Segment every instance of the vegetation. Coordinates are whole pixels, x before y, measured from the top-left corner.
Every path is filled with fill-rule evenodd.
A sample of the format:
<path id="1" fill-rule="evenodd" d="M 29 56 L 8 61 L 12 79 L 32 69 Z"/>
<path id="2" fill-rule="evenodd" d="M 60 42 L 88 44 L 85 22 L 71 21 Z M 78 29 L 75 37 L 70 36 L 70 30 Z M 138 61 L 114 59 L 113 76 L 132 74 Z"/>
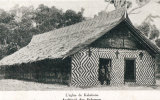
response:
<path id="1" fill-rule="evenodd" d="M 156 28 L 156 26 L 150 24 L 150 23 L 152 20 L 152 18 L 156 18 L 158 16 L 154 16 L 150 15 L 145 19 L 145 21 L 139 26 L 136 27 L 146 35 L 144 36 L 146 36 L 151 40 L 156 43 L 157 46 L 160 47 L 160 39 L 159 37 L 160 33 L 159 29 Z M 114 4 L 114 6 L 117 10 L 119 7 L 124 7 L 126 3 L 127 9 L 129 9 L 131 10 L 129 10 L 128 14 L 138 14 L 134 12 L 136 10 L 143 7 L 144 6 L 150 2 L 152 0 L 136 0 L 137 5 L 138 5 L 137 7 L 130 9 L 131 7 L 132 7 L 132 2 L 128 0 L 104 0 L 110 4 Z"/>
<path id="2" fill-rule="evenodd" d="M 20 7 L 17 5 L 9 11 L 6 11 L 2 9 L 0 9 L 0 33 L 1 31 L 0 38 L 0 59 L 7 55 L 11 54 L 21 48 L 27 45 L 30 41 L 33 35 L 40 34 L 52 30 L 63 27 L 71 25 L 82 21 L 86 19 L 83 17 L 83 13 L 84 9 L 81 10 L 83 11 L 76 12 L 72 10 L 68 10 L 64 12 L 62 9 L 58 9 L 54 6 L 50 7 L 42 4 L 35 8 L 33 6 L 27 7 Z"/>
<path id="3" fill-rule="evenodd" d="M 76 12 L 72 10 L 68 10 L 64 12 L 62 9 L 58 9 L 54 6 L 50 7 L 42 4 L 35 8 L 32 6 L 28 7 L 22 6 L 24 7 L 20 7 L 17 5 L 10 10 L 11 11 L 6 11 L 2 9 L 0 9 L 0 33 L 1 31 L 0 38 L 0 59 L 7 55 L 9 55 L 21 48 L 27 45 L 30 41 L 33 35 L 40 34 L 48 31 L 67 26 L 68 26 L 82 21 L 86 19 L 83 16 L 84 9 L 82 7 L 81 11 L 77 12 Z M 137 26 L 139 30 L 143 32 L 147 37 L 153 41 L 160 47 L 160 38 L 158 38 L 160 33 L 158 29 L 155 26 L 151 25 L 149 21 L 147 23 L 147 21 L 138 26 Z M 126 4 L 128 9 L 132 6 L 132 2 L 127 0 L 106 0 L 105 1 L 111 3 L 109 4 L 114 4 L 115 8 L 122 7 Z M 147 4 L 150 0 L 136 0 L 136 2 L 139 6 L 130 10 L 129 14 L 136 14 L 133 12 L 137 9 L 142 7 Z M 154 16 L 149 16 L 152 17 Z"/>
<path id="4" fill-rule="evenodd" d="M 107 2 L 111 4 L 114 4 L 114 7 L 117 9 L 121 7 L 125 7 L 125 5 L 127 9 L 128 9 L 132 7 L 132 2 L 129 0 L 104 0 Z M 140 8 L 141 8 L 150 2 L 152 0 L 136 0 L 136 4 L 139 6 L 136 7 L 131 9 L 128 13 L 129 14 L 135 14 L 134 11 Z M 107 9 L 107 8 L 106 7 L 106 9 Z"/>

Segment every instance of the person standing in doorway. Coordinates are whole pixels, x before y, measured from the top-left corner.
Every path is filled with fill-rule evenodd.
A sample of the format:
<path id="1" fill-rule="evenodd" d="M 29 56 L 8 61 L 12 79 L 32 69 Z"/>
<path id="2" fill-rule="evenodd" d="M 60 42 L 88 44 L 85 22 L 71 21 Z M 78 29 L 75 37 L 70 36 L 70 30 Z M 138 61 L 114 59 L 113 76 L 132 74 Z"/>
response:
<path id="1" fill-rule="evenodd" d="M 106 84 L 109 85 L 110 85 L 110 75 L 111 67 L 108 65 L 110 64 L 106 65 L 106 75 L 105 73 L 106 79 Z"/>
<path id="2" fill-rule="evenodd" d="M 99 71 L 99 80 L 102 86 L 104 84 L 105 78 L 105 67 L 103 65 L 102 67 Z"/>

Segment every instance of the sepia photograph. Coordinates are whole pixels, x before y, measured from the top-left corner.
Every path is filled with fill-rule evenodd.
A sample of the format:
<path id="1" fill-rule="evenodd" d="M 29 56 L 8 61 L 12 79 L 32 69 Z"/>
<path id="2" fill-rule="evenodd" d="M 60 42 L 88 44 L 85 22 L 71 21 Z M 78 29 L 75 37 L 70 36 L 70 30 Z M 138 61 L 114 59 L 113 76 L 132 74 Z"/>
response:
<path id="1" fill-rule="evenodd" d="M 117 91 L 122 91 L 122 93 L 131 93 L 128 91 L 156 91 L 156 95 L 160 94 L 159 89 L 160 91 L 160 0 L 0 0 L 0 90 L 2 93 L 11 91 L 16 94 L 20 91 L 24 91 L 24 93 L 32 93 L 34 91 L 55 93 L 51 100 L 106 100 L 104 91 L 109 94 L 115 93 Z M 136 100 L 138 99 L 131 98 L 128 100 Z M 116 100 L 114 97 L 110 100 Z M 62 97 L 56 99 L 57 96 Z M 62 94 L 58 92 L 63 92 Z M 145 100 L 150 100 L 149 98 Z"/>

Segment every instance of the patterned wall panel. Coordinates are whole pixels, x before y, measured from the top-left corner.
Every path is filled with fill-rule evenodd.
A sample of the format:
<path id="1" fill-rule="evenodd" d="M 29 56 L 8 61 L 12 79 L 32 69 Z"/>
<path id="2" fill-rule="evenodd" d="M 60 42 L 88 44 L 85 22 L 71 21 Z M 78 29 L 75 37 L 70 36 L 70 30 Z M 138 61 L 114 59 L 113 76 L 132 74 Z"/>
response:
<path id="1" fill-rule="evenodd" d="M 150 54 L 148 54 L 148 52 L 141 50 L 134 50 L 116 49 L 107 49 L 91 48 L 91 56 L 89 57 L 88 53 L 88 49 L 85 49 L 76 54 L 72 57 L 72 78 L 71 82 L 72 86 L 91 86 L 100 85 L 100 83 L 98 80 L 99 59 L 100 58 L 104 58 L 111 59 L 111 85 L 123 85 L 124 83 L 124 69 L 125 63 L 124 59 L 127 58 L 135 58 L 136 60 L 136 80 L 135 84 L 142 85 L 151 85 L 155 84 L 154 75 L 154 73 L 155 59 L 150 56 Z M 143 52 L 144 55 L 142 60 L 140 60 L 139 55 L 140 52 Z M 118 60 L 115 54 L 115 52 L 118 50 L 120 54 L 119 55 Z"/>

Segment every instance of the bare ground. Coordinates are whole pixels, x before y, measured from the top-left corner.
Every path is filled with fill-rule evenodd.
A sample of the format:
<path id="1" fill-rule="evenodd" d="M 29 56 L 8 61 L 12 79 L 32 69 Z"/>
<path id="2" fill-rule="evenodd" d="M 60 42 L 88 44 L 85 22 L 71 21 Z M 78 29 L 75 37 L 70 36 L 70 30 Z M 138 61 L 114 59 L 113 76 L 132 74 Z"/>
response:
<path id="1" fill-rule="evenodd" d="M 157 80 L 156 82 L 156 86 L 104 86 L 106 85 L 102 86 L 99 86 L 87 88 L 83 88 L 69 87 L 65 85 L 55 84 L 48 84 L 33 82 L 24 81 L 20 80 L 7 79 L 3 79 L 1 80 L 0 81 L 0 91 L 33 91 L 31 90 L 36 91 L 44 91 L 61 90 L 160 90 L 160 80 Z"/>

